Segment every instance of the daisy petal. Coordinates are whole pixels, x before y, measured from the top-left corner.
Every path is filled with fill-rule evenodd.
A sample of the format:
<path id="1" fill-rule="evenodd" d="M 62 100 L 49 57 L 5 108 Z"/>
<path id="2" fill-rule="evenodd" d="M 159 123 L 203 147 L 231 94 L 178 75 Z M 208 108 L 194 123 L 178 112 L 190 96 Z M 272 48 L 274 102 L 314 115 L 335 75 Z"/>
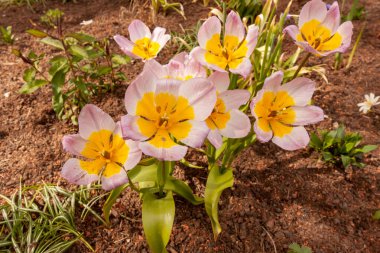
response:
<path id="1" fill-rule="evenodd" d="M 115 128 L 115 123 L 111 117 L 106 113 L 96 106 L 91 104 L 87 104 L 82 109 L 78 118 L 79 129 L 79 133 L 82 138 L 88 139 L 90 135 L 94 132 L 96 132 L 104 129 L 113 132 Z"/>

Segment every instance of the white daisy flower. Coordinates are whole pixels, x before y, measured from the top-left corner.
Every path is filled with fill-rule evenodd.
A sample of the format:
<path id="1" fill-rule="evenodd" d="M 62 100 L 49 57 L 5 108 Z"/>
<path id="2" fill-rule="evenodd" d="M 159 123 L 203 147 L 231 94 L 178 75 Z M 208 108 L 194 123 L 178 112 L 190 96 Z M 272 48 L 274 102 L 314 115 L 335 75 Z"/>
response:
<path id="1" fill-rule="evenodd" d="M 365 114 L 369 112 L 371 108 L 372 107 L 380 104 L 380 96 L 377 96 L 375 97 L 374 93 L 369 93 L 371 94 L 367 94 L 363 97 L 365 97 L 365 101 L 357 104 L 359 107 L 359 111 Z"/>

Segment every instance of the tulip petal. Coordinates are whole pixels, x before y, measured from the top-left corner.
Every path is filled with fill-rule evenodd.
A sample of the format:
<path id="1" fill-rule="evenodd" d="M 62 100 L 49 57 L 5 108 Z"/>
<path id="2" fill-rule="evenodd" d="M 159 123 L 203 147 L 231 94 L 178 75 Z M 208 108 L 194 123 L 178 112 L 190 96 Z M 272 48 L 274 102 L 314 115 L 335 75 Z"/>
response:
<path id="1" fill-rule="evenodd" d="M 132 21 L 128 28 L 130 38 L 132 42 L 135 42 L 140 39 L 144 38 L 148 38 L 150 39 L 152 35 L 151 34 L 150 29 L 141 21 L 137 19 Z"/>
<path id="2" fill-rule="evenodd" d="M 164 66 L 163 66 L 155 60 L 153 59 L 149 59 L 151 60 L 146 61 L 144 65 L 143 72 L 149 72 L 153 75 L 154 75 L 156 79 L 160 79 L 164 78 L 169 75 L 168 74 Z"/>
<path id="3" fill-rule="evenodd" d="M 271 129 L 270 128 L 268 121 L 265 119 L 257 119 L 254 124 L 254 132 L 256 133 L 257 139 L 261 142 L 267 142 L 273 137 L 273 133 Z"/>
<path id="4" fill-rule="evenodd" d="M 223 101 L 226 108 L 227 109 L 224 110 L 229 111 L 233 109 L 239 109 L 240 106 L 246 104 L 248 101 L 250 97 L 250 92 L 246 90 L 241 90 L 237 89 L 235 90 L 228 90 L 221 93 L 220 93 L 218 97 Z"/>
<path id="5" fill-rule="evenodd" d="M 272 140 L 273 144 L 274 143 L 283 149 L 291 151 L 303 148 L 305 148 L 309 142 L 309 136 L 307 132 L 304 127 L 300 126 L 298 127 L 293 127 L 291 133 L 287 134 L 282 137 L 274 136 Z"/>
<path id="6" fill-rule="evenodd" d="M 208 134 L 207 138 L 212 145 L 217 149 L 221 147 L 223 143 L 223 139 L 221 134 L 220 134 L 218 130 L 210 130 L 209 134 Z"/>
<path id="7" fill-rule="evenodd" d="M 209 80 L 216 86 L 216 90 L 219 92 L 222 92 L 227 90 L 229 86 L 230 82 L 229 76 L 227 72 L 223 72 L 215 71 L 208 77 L 208 81 Z"/>
<path id="8" fill-rule="evenodd" d="M 316 106 L 304 106 L 300 107 L 298 106 L 294 106 L 290 108 L 295 112 L 296 115 L 295 122 L 291 123 L 294 125 L 302 125 L 313 124 L 322 121 L 324 118 L 324 114 L 322 109 Z"/>
<path id="9" fill-rule="evenodd" d="M 339 26 L 341 20 L 339 6 L 337 2 L 335 1 L 330 8 L 327 13 L 325 18 L 321 24 L 321 26 L 327 27 L 331 32 L 331 34 L 334 34 L 337 30 Z"/>
<path id="10" fill-rule="evenodd" d="M 240 138 L 244 137 L 250 132 L 251 128 L 251 124 L 249 119 L 247 115 L 237 109 L 234 109 L 229 112 L 230 116 L 230 118 L 226 125 L 226 127 L 222 129 L 219 129 L 220 133 L 224 136 L 230 138 Z"/>
<path id="11" fill-rule="evenodd" d="M 88 139 L 90 135 L 94 132 L 100 131 L 105 129 L 113 132 L 115 128 L 115 123 L 111 117 L 106 113 L 96 106 L 91 104 L 87 104 L 82 109 L 78 118 L 79 128 L 79 133 L 82 138 Z"/>
<path id="12" fill-rule="evenodd" d="M 332 53 L 337 52 L 339 52 L 344 53 L 349 47 L 350 46 L 353 32 L 353 26 L 351 21 L 347 21 L 343 23 L 342 23 L 337 30 L 337 33 L 341 35 L 342 37 L 342 46 L 341 46 L 337 49 L 332 51 Z"/>
<path id="13" fill-rule="evenodd" d="M 62 140 L 63 149 L 68 152 L 72 154 L 77 156 L 81 156 L 81 153 L 84 148 L 86 144 L 86 140 L 82 138 L 79 134 L 75 134 L 71 135 L 65 135 Z"/>
<path id="14" fill-rule="evenodd" d="M 291 96 L 297 106 L 303 106 L 307 105 L 310 101 L 315 90 L 315 82 L 307 78 L 299 77 L 281 86 L 278 90 L 285 91 Z"/>
<path id="15" fill-rule="evenodd" d="M 327 14 L 327 10 L 326 6 L 324 2 L 320 0 L 311 0 L 305 4 L 301 10 L 300 14 L 299 19 L 298 27 L 302 27 L 304 23 L 305 23 L 313 19 L 315 19 L 318 21 L 322 22 L 325 18 Z"/>
<path id="16" fill-rule="evenodd" d="M 182 52 L 180 53 L 175 55 L 171 60 L 179 62 L 183 64 L 185 64 L 186 59 L 187 61 L 188 53 L 186 52 Z"/>
<path id="17" fill-rule="evenodd" d="M 178 95 L 187 98 L 189 105 L 193 107 L 194 113 L 194 120 L 202 121 L 206 119 L 211 113 L 213 109 L 216 102 L 216 89 L 212 82 L 206 79 L 202 78 L 194 78 L 186 81 L 180 86 Z"/>
<path id="18" fill-rule="evenodd" d="M 188 120 L 188 121 L 183 122 L 176 124 L 176 126 L 170 129 L 170 132 L 175 138 L 189 146 L 194 148 L 198 148 L 202 146 L 203 143 L 209 132 L 209 130 L 205 122 L 203 121 Z M 187 135 L 184 139 L 181 135 L 182 129 L 188 125 L 190 125 L 190 130 Z"/>
<path id="19" fill-rule="evenodd" d="M 129 180 L 128 179 L 126 172 L 122 169 L 119 173 L 110 177 L 106 177 L 102 176 L 101 179 L 102 185 L 102 189 L 108 191 L 113 189 L 124 184 L 128 183 Z"/>
<path id="20" fill-rule="evenodd" d="M 281 71 L 276 71 L 278 72 L 274 72 L 272 75 L 265 79 L 263 87 L 263 90 L 277 92 L 277 91 L 281 85 L 283 78 L 283 72 Z"/>
<path id="21" fill-rule="evenodd" d="M 177 97 L 179 92 L 180 86 L 182 85 L 183 81 L 178 80 L 174 79 L 161 79 L 156 81 L 156 88 L 155 95 L 162 93 L 172 94 L 173 96 Z"/>
<path id="22" fill-rule="evenodd" d="M 229 71 L 235 74 L 239 74 L 245 78 L 250 74 L 252 69 L 252 65 L 250 59 L 248 58 L 243 58 L 242 62 L 235 68 L 230 68 Z M 231 64 L 230 62 L 229 64 Z"/>
<path id="23" fill-rule="evenodd" d="M 163 48 L 170 39 L 172 37 L 168 34 L 165 34 L 166 30 L 165 28 L 157 27 L 153 30 L 153 32 L 151 40 L 158 43 L 160 46 L 158 50 L 159 51 Z"/>
<path id="24" fill-rule="evenodd" d="M 216 35 L 220 35 L 221 31 L 221 23 L 219 19 L 215 16 L 213 16 L 209 18 L 203 23 L 198 32 L 198 36 L 197 36 L 199 44 L 201 48 L 206 48 L 206 46 L 207 42 L 211 39 L 213 35 L 218 34 Z"/>
<path id="25" fill-rule="evenodd" d="M 225 31 L 225 35 L 228 36 L 233 36 L 237 37 L 239 42 L 240 42 L 244 39 L 245 35 L 245 28 L 243 23 L 238 13 L 232 11 L 231 10 L 226 19 Z"/>
<path id="26" fill-rule="evenodd" d="M 79 185 L 87 185 L 97 180 L 98 180 L 99 176 L 96 174 L 90 174 L 86 171 L 81 168 L 80 164 L 80 160 L 79 160 L 75 158 L 69 158 L 71 159 L 67 160 L 63 167 L 60 175 L 71 183 Z"/>
<path id="27" fill-rule="evenodd" d="M 300 32 L 298 27 L 294 25 L 290 25 L 286 27 L 283 31 L 289 35 L 295 42 L 297 36 Z"/>
<path id="28" fill-rule="evenodd" d="M 119 46 L 122 51 L 129 56 L 136 59 L 140 59 L 142 58 L 132 53 L 134 45 L 134 43 L 133 43 L 129 40 L 123 36 L 119 35 L 115 35 L 114 38 L 115 41 Z"/>
<path id="29" fill-rule="evenodd" d="M 259 33 L 259 27 L 254 25 L 250 25 L 248 28 L 247 36 L 246 37 L 247 45 L 248 49 L 246 53 L 246 57 L 250 57 L 253 51 L 256 46 Z"/>
<path id="30" fill-rule="evenodd" d="M 187 78 L 192 77 L 190 78 L 201 77 L 205 78 L 207 77 L 207 73 L 205 68 L 194 58 L 190 58 L 189 61 L 185 67 L 184 77 Z"/>
<path id="31" fill-rule="evenodd" d="M 154 123 L 152 123 L 138 116 L 134 116 L 129 114 L 121 117 L 121 127 L 122 135 L 124 139 L 131 139 L 137 141 L 143 141 L 149 138 L 155 134 L 156 130 L 155 126 L 154 128 Z M 145 135 L 141 132 L 144 132 L 138 127 L 140 126 L 147 126 L 143 128 L 146 129 L 150 129 L 150 131 L 144 131 Z M 149 126 L 152 125 L 152 127 Z"/>

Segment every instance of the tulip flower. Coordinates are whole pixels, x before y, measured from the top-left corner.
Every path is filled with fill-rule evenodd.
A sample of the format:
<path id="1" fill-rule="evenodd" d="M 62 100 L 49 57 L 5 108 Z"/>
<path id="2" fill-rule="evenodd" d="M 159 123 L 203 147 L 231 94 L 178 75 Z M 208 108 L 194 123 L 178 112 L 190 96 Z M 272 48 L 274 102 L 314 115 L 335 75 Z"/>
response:
<path id="1" fill-rule="evenodd" d="M 125 96 L 125 104 L 128 114 L 121 119 L 123 136 L 140 142 L 139 146 L 145 154 L 156 158 L 160 160 L 171 161 L 181 160 L 185 155 L 187 151 L 187 146 L 181 145 L 183 144 L 193 147 L 200 147 L 207 136 L 209 131 L 204 121 L 211 113 L 216 101 L 216 90 L 213 84 L 205 78 L 195 78 L 184 81 L 172 79 L 159 79 L 151 71 L 146 71 L 136 78 L 127 89 Z"/>
<path id="2" fill-rule="evenodd" d="M 151 34 L 149 29 L 142 21 L 138 20 L 134 20 L 129 26 L 128 28 L 130 40 L 120 35 L 114 36 L 114 39 L 120 47 L 123 52 L 132 57 L 136 59 L 148 60 L 156 57 L 159 52 L 165 45 L 170 38 L 170 35 L 166 34 L 165 35 L 166 29 L 160 27 L 156 27 Z"/>
<path id="3" fill-rule="evenodd" d="M 79 134 L 67 135 L 63 137 L 62 143 L 65 150 L 76 156 L 80 157 L 80 159 L 74 158 L 70 158 L 64 165 L 62 169 L 61 175 L 71 183 L 82 185 L 87 185 L 101 178 L 102 188 L 106 190 L 110 190 L 128 182 L 126 171 L 133 168 L 140 161 L 142 153 L 135 141 L 122 139 L 120 123 L 115 123 L 110 116 L 94 105 L 88 104 L 82 110 L 78 118 L 79 126 Z"/>
<path id="4" fill-rule="evenodd" d="M 306 3 L 301 10 L 299 18 L 298 27 L 294 25 L 290 25 L 284 29 L 284 32 L 288 33 L 297 45 L 301 47 L 308 52 L 318 56 L 325 56 L 337 52 L 345 52 L 350 45 L 351 41 L 353 26 L 350 21 L 345 22 L 340 25 L 340 10 L 337 2 L 334 2 L 327 11 L 326 4 L 320 0 L 313 0 Z"/>
<path id="5" fill-rule="evenodd" d="M 309 79 L 300 77 L 293 80 L 285 84 L 281 85 L 283 77 L 283 72 L 279 71 L 274 73 L 265 80 L 263 88 L 258 92 L 256 97 L 252 101 L 250 106 L 251 112 L 255 118 L 254 129 L 258 139 L 262 142 L 266 142 L 270 140 L 285 150 L 295 150 L 305 147 L 308 143 L 310 138 L 307 132 L 303 126 L 309 124 L 317 123 L 323 119 L 323 112 L 320 107 L 308 105 L 315 89 L 315 83 Z"/>
<path id="6" fill-rule="evenodd" d="M 252 68 L 250 57 L 257 43 L 258 31 L 258 27 L 254 25 L 249 25 L 247 33 L 245 27 L 237 12 L 231 11 L 226 19 L 225 31 L 223 41 L 221 43 L 221 21 L 215 16 L 208 18 L 201 26 L 198 33 L 198 41 L 200 46 L 193 49 L 191 55 L 197 59 L 202 64 L 214 70 L 225 72 L 227 70 L 233 73 L 242 75 L 244 77 L 248 76 Z"/>
<path id="7" fill-rule="evenodd" d="M 187 52 L 182 52 L 171 59 L 167 65 L 162 65 L 153 59 L 146 62 L 144 66 L 144 71 L 148 71 L 153 73 L 157 78 L 162 79 L 166 79 L 187 80 L 199 77 L 206 78 L 207 76 L 206 69 L 198 62 L 193 58 L 190 57 Z"/>
<path id="8" fill-rule="evenodd" d="M 211 144 L 218 149 L 222 144 L 222 136 L 230 138 L 241 138 L 246 136 L 250 132 L 251 126 L 248 116 L 239 110 L 240 106 L 248 102 L 250 96 L 250 92 L 246 90 L 227 90 L 230 82 L 228 73 L 224 72 L 214 72 L 208 79 L 213 82 L 216 87 L 217 95 L 217 101 L 211 114 L 206 120 L 206 123 L 210 130 L 210 131 L 207 137 Z"/>

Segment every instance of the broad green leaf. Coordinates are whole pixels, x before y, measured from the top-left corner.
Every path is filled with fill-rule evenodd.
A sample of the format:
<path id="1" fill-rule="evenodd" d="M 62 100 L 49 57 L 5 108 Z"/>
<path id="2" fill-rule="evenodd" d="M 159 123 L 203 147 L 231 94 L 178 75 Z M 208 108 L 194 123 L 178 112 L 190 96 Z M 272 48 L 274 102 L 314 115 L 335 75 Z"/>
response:
<path id="1" fill-rule="evenodd" d="M 76 45 L 71 45 L 69 49 L 69 52 L 73 55 L 81 58 L 88 59 L 89 57 L 87 52 L 83 47 Z"/>
<path id="2" fill-rule="evenodd" d="M 210 219 L 214 235 L 215 241 L 221 230 L 220 224 L 218 218 L 218 203 L 221 195 L 224 189 L 228 188 L 233 186 L 234 179 L 233 177 L 233 173 L 231 169 L 227 169 L 221 174 L 219 167 L 216 165 L 210 170 L 206 184 L 204 202 L 205 200 L 205 205 L 206 211 Z"/>
<path id="3" fill-rule="evenodd" d="M 289 245 L 289 248 L 288 253 L 312 253 L 312 252 L 310 248 L 306 246 L 300 246 L 300 245 L 296 243 L 293 243 Z"/>
<path id="4" fill-rule="evenodd" d="M 96 38 L 93 37 L 87 34 L 83 33 L 71 33 L 65 37 L 70 37 L 74 38 L 80 42 L 86 42 L 91 43 L 96 41 Z"/>
<path id="5" fill-rule="evenodd" d="M 153 164 L 146 166 L 138 165 L 129 171 L 128 170 L 128 174 L 131 179 L 133 183 L 139 183 L 141 189 L 145 187 L 142 187 L 141 183 L 146 182 L 150 182 L 154 184 L 157 180 L 157 163 L 153 163 Z"/>
<path id="6" fill-rule="evenodd" d="M 167 192 L 165 198 L 157 198 L 156 194 L 148 191 L 143 194 L 142 199 L 142 218 L 144 233 L 147 241 L 150 248 L 153 253 L 161 253 L 166 252 L 166 246 L 169 240 L 174 220 L 175 212 L 175 204 L 171 190 Z"/>
<path id="7" fill-rule="evenodd" d="M 378 146 L 376 145 L 367 145 L 361 148 L 361 149 L 363 153 L 367 153 L 372 151 L 376 149 L 377 149 Z"/>
<path id="8" fill-rule="evenodd" d="M 25 31 L 27 32 L 25 33 L 27 33 L 35 37 L 40 38 L 44 38 L 48 36 L 48 34 L 42 31 L 34 29 L 29 29 Z"/>
<path id="9" fill-rule="evenodd" d="M 26 70 L 25 71 L 23 77 L 24 81 L 28 83 L 28 82 L 32 82 L 35 79 L 36 71 L 34 68 L 30 68 Z"/>
<path id="10" fill-rule="evenodd" d="M 197 197 L 199 196 L 194 195 L 192 190 L 187 184 L 182 181 L 170 176 L 167 180 L 164 188 L 167 190 L 170 190 L 181 196 L 186 199 L 191 203 L 194 205 L 198 205 L 204 203 L 203 198 Z"/>
<path id="11" fill-rule="evenodd" d="M 351 163 L 351 158 L 349 156 L 341 155 L 341 159 L 342 163 L 345 168 L 349 166 Z"/>
<path id="12" fill-rule="evenodd" d="M 66 57 L 62 56 L 56 56 L 49 61 L 51 65 L 51 66 L 48 71 L 51 76 L 54 76 L 56 73 L 57 72 L 61 70 L 64 70 L 64 72 L 67 72 L 69 67 L 68 62 Z"/>
<path id="13" fill-rule="evenodd" d="M 54 39 L 50 37 L 46 37 L 40 40 L 40 41 L 45 44 L 52 46 L 61 50 L 65 50 L 64 49 L 62 42 L 56 39 Z"/>
<path id="14" fill-rule="evenodd" d="M 20 88 L 19 92 L 23 94 L 28 94 L 32 93 L 41 87 L 49 83 L 48 81 L 40 79 L 34 79 L 36 80 L 32 80 L 32 81 L 25 84 Z"/>
<path id="15" fill-rule="evenodd" d="M 317 134 L 313 133 L 311 133 L 310 138 L 310 142 L 309 146 L 316 149 L 321 149 L 323 144 L 321 140 L 320 139 Z"/>
<path id="16" fill-rule="evenodd" d="M 324 160 L 327 161 L 331 161 L 329 160 L 333 159 L 333 155 L 329 152 L 327 151 L 323 151 L 322 154 Z"/>
<path id="17" fill-rule="evenodd" d="M 113 205 L 122 192 L 130 185 L 128 184 L 124 184 L 112 190 L 109 195 L 107 199 L 102 208 L 104 217 L 107 224 L 109 224 L 109 218 L 111 209 Z"/>
<path id="18" fill-rule="evenodd" d="M 380 210 L 378 210 L 374 213 L 373 218 L 375 220 L 380 220 Z"/>
<path id="19" fill-rule="evenodd" d="M 108 66 L 99 66 L 97 70 L 97 75 L 100 76 L 108 74 L 112 71 L 112 68 Z"/>
<path id="20" fill-rule="evenodd" d="M 131 60 L 128 56 L 124 56 L 116 54 L 115 53 L 112 57 L 112 63 L 116 64 L 117 65 L 124 65 L 130 62 Z"/>
<path id="21" fill-rule="evenodd" d="M 66 73 L 62 70 L 56 72 L 53 77 L 51 81 L 53 94 L 53 109 L 60 118 L 62 111 L 63 113 L 64 105 L 64 99 L 61 91 L 63 86 L 65 82 L 65 77 Z"/>

